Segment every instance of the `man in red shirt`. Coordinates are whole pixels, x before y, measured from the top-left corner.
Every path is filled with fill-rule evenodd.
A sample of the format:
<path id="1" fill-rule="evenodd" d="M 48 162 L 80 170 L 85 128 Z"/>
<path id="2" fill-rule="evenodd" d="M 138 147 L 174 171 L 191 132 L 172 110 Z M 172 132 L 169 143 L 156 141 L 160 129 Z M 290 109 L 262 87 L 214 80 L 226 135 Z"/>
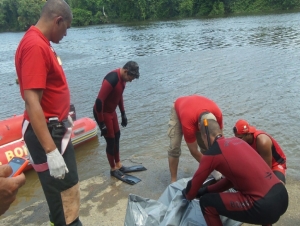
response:
<path id="1" fill-rule="evenodd" d="M 20 42 L 15 57 L 15 65 L 20 86 L 21 95 L 25 103 L 24 121 L 22 132 L 31 157 L 31 163 L 33 167 L 38 174 L 50 211 L 50 220 L 55 226 L 66 225 L 78 226 L 82 225 L 79 219 L 79 205 L 80 201 L 78 176 L 74 149 L 70 140 L 71 128 L 72 122 L 68 116 L 70 107 L 70 93 L 65 75 L 62 66 L 62 61 L 51 46 L 50 41 L 57 44 L 67 33 L 67 29 L 70 27 L 73 16 L 69 5 L 63 0 L 48 0 L 43 7 L 40 17 L 36 25 L 29 28 Z"/>
<path id="2" fill-rule="evenodd" d="M 239 138 L 245 141 L 262 157 L 272 170 L 277 177 L 284 183 L 286 182 L 286 157 L 283 151 L 275 139 L 265 132 L 260 130 L 256 130 L 254 126 L 249 125 L 249 123 L 245 120 L 238 120 L 235 125 L 233 129 L 234 135 Z"/>
<path id="3" fill-rule="evenodd" d="M 101 131 L 101 136 L 104 136 L 106 143 L 106 152 L 108 160 L 111 170 L 111 175 L 119 179 L 125 178 L 122 172 L 122 164 L 120 160 L 119 148 L 120 132 L 116 110 L 117 106 L 119 107 L 121 114 L 122 121 L 121 124 L 123 127 L 127 127 L 127 118 L 125 112 L 123 97 L 123 92 L 125 88 L 126 83 L 134 80 L 139 78 L 139 68 L 138 64 L 134 61 L 129 61 L 121 68 L 116 69 L 108 73 L 104 78 L 93 108 L 93 114 L 96 121 Z"/>
<path id="4" fill-rule="evenodd" d="M 168 154 L 169 167 L 171 175 L 171 182 L 175 182 L 177 179 L 177 171 L 179 162 L 179 158 L 181 154 L 181 147 L 182 135 L 184 138 L 192 156 L 199 162 L 200 162 L 202 155 L 198 150 L 198 145 L 201 151 L 207 150 L 206 149 L 201 138 L 201 134 L 198 127 L 198 123 L 202 119 L 212 119 L 216 120 L 219 124 L 221 129 L 223 128 L 223 122 L 222 113 L 220 109 L 215 102 L 203 96 L 195 95 L 185 96 L 179 98 L 175 100 L 174 105 L 171 109 L 171 114 L 169 124 L 168 135 L 170 139 L 170 144 Z M 221 176 L 214 172 L 216 179 Z"/>
<path id="5" fill-rule="evenodd" d="M 198 169 L 191 180 L 187 184 L 186 188 L 182 192 L 186 199 L 191 200 L 196 197 L 200 197 L 200 204 L 201 210 L 208 226 L 223 226 L 219 215 L 225 216 L 231 219 L 245 223 L 265 225 L 275 223 L 286 212 L 288 205 L 288 194 L 286 188 L 274 174 L 270 168 L 262 159 L 247 143 L 242 140 L 235 137 L 229 138 L 223 138 L 222 131 L 217 122 L 213 120 L 207 120 L 206 124 L 201 122 L 200 128 L 203 141 L 208 150 L 204 152 Z M 214 170 L 218 170 L 225 177 L 214 184 L 200 188 L 209 175 Z M 224 192 L 230 188 L 235 188 L 238 192 Z"/>

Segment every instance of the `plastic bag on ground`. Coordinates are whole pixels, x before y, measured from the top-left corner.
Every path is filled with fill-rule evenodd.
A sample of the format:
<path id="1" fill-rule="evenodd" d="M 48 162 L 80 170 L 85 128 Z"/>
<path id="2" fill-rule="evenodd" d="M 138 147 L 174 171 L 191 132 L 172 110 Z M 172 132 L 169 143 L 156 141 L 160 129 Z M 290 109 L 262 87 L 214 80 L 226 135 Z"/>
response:
<path id="1" fill-rule="evenodd" d="M 205 226 L 207 225 L 200 209 L 199 200 L 195 199 L 190 202 L 184 199 L 183 199 L 181 191 L 185 188 L 187 183 L 191 178 L 184 178 L 169 185 L 157 201 L 151 199 L 145 198 L 132 194 L 130 194 L 128 198 L 128 202 L 125 219 L 124 226 Z M 243 224 L 223 216 L 220 216 L 222 222 L 224 226 L 239 226 Z M 204 184 L 208 183 L 214 178 L 208 178 Z"/>

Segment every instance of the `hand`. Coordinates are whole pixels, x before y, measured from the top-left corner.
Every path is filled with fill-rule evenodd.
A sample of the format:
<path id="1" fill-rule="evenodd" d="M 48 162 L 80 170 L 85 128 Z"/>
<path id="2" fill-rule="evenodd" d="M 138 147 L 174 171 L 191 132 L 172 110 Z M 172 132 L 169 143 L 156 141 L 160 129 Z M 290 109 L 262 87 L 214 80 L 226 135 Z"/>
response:
<path id="1" fill-rule="evenodd" d="M 219 172 L 215 170 L 210 174 L 214 177 L 214 178 L 216 181 L 220 180 L 222 176 L 223 175 Z"/>
<path id="2" fill-rule="evenodd" d="M 208 191 L 207 187 L 203 187 L 199 189 L 197 193 L 196 198 L 200 198 L 201 197 L 205 194 L 209 192 Z"/>
<path id="3" fill-rule="evenodd" d="M 182 191 L 183 198 L 186 199 L 187 199 L 186 196 L 186 189 L 185 187 Z"/>
<path id="4" fill-rule="evenodd" d="M 121 115 L 122 120 L 121 125 L 124 127 L 128 126 L 127 125 L 127 118 L 125 112 L 122 112 Z"/>
<path id="5" fill-rule="evenodd" d="M 100 122 L 99 125 L 100 123 L 101 136 L 105 136 L 106 135 L 108 131 L 107 132 L 107 128 L 104 122 Z"/>
<path id="6" fill-rule="evenodd" d="M 7 211 L 11 204 L 15 199 L 19 188 L 25 184 L 25 176 L 23 173 L 15 177 L 8 177 L 11 175 L 12 171 L 11 167 L 7 164 L 0 166 L 0 204 L 1 202 L 0 209 L 0 216 L 6 212 Z"/>
<path id="7" fill-rule="evenodd" d="M 57 148 L 56 149 L 46 154 L 47 156 L 47 161 L 50 173 L 50 177 L 51 176 L 55 177 L 53 178 L 64 179 L 65 175 L 65 174 L 69 172 L 64 160 Z"/>

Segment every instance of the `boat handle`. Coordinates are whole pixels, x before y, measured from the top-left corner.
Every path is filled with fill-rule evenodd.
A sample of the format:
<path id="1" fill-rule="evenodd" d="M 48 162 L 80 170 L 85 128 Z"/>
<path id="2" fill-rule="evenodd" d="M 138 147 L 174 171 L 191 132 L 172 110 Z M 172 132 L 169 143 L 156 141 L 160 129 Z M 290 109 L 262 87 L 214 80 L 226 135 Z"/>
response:
<path id="1" fill-rule="evenodd" d="M 74 135 L 77 135 L 83 132 L 84 132 L 84 128 L 80 128 L 80 129 L 74 131 Z"/>

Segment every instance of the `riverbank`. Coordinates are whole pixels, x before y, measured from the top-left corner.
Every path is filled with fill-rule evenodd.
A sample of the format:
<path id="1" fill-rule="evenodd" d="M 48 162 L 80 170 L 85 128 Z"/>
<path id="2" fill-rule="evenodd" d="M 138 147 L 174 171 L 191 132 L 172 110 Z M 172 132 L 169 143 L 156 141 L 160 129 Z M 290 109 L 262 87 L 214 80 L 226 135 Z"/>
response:
<path id="1" fill-rule="evenodd" d="M 80 186 L 81 194 L 81 202 L 80 217 L 83 225 L 96 226 L 123 226 L 125 217 L 128 199 L 130 193 L 156 200 L 159 198 L 169 183 L 169 174 L 167 158 L 163 155 L 154 157 L 150 155 L 140 156 L 141 157 L 132 156 L 131 161 L 125 160 L 123 165 L 132 165 L 132 161 L 142 163 L 148 170 L 131 174 L 143 179 L 137 184 L 132 186 L 110 177 L 109 170 L 106 171 L 101 175 L 90 178 L 81 182 Z M 9 216 L 0 217 L 0 225 L 6 226 L 7 225 L 15 226 L 24 225 L 33 226 L 37 225 L 48 226 L 48 209 L 45 200 L 41 200 Z M 291 226 L 300 225 L 300 198 L 298 194 L 300 189 L 300 181 L 287 177 L 287 187 L 289 194 L 289 207 L 287 211 L 275 225 L 282 226 Z M 180 160 L 180 166 L 178 178 L 189 177 L 192 175 L 197 167 L 197 163 L 191 158 L 187 152 L 184 152 Z"/>

